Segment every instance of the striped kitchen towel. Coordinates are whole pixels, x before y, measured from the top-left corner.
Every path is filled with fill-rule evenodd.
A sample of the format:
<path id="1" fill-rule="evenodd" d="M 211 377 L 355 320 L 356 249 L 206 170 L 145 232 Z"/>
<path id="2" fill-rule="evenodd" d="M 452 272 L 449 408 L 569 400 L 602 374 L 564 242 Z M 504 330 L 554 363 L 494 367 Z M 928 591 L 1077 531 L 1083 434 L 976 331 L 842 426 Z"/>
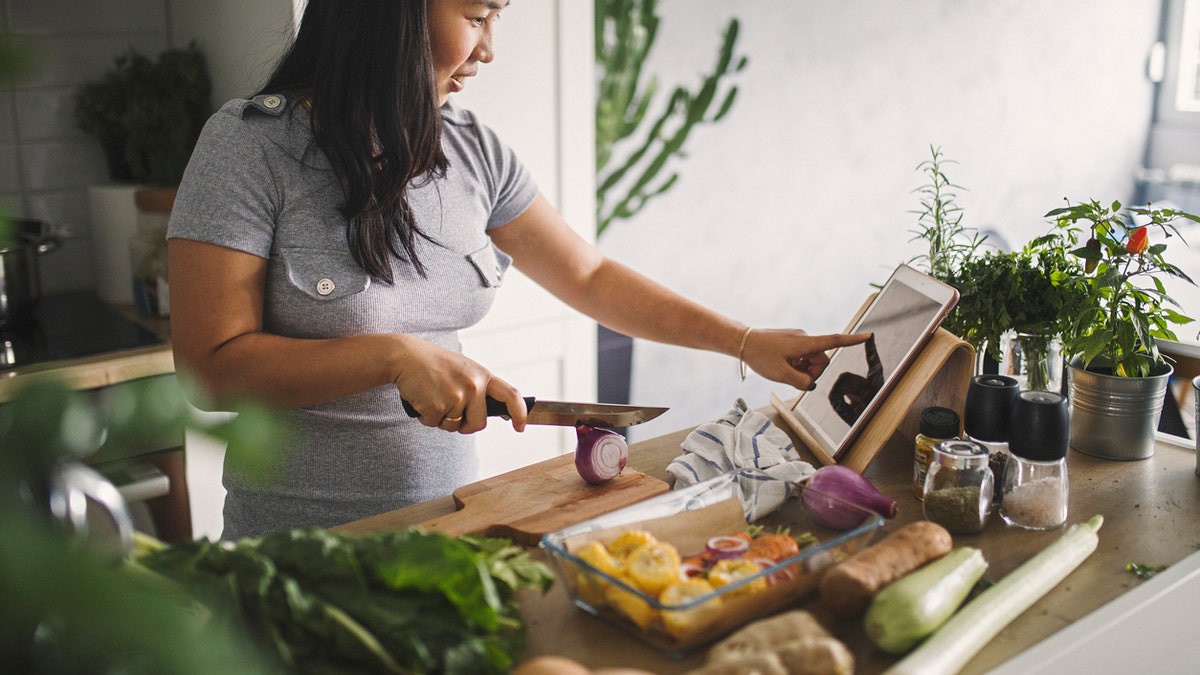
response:
<path id="1" fill-rule="evenodd" d="M 749 409 L 744 400 L 739 398 L 732 409 L 719 419 L 699 426 L 687 436 L 681 445 L 682 453 L 668 465 L 667 470 L 675 479 L 675 487 L 679 488 L 739 469 L 758 469 L 774 480 L 755 481 L 756 489 L 742 491 L 741 498 L 747 520 L 752 521 L 778 508 L 790 495 L 795 485 L 815 473 L 814 467 L 800 458 L 789 437 L 763 414 Z"/>

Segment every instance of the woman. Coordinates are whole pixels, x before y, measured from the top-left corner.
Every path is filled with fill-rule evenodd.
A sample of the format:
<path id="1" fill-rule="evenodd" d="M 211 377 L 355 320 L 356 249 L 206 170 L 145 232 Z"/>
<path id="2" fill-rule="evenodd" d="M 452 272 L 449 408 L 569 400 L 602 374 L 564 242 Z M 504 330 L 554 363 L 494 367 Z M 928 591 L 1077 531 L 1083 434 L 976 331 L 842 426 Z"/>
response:
<path id="1" fill-rule="evenodd" d="M 226 469 L 225 539 L 306 525 L 330 526 L 446 494 L 475 477 L 477 463 L 471 434 L 484 428 L 486 395 L 507 403 L 515 430 L 525 426 L 526 411 L 517 389 L 460 353 L 456 332 L 482 319 L 510 262 L 565 302 L 616 330 L 654 340 L 733 355 L 765 377 L 807 389 L 826 364 L 825 350 L 862 341 L 866 336 L 807 336 L 801 330 L 758 331 L 694 304 L 604 257 L 567 227 L 508 147 L 469 112 L 455 108 L 448 99 L 493 58 L 491 37 L 503 3 L 484 0 L 430 0 L 426 2 L 309 0 L 296 40 L 257 97 L 229 102 L 207 122 L 181 186 L 168 229 L 175 362 L 218 400 L 247 395 L 277 405 L 295 440 L 281 458 L 281 472 L 268 484 L 257 484 Z M 402 397 L 421 414 L 414 420 L 402 412 Z"/>

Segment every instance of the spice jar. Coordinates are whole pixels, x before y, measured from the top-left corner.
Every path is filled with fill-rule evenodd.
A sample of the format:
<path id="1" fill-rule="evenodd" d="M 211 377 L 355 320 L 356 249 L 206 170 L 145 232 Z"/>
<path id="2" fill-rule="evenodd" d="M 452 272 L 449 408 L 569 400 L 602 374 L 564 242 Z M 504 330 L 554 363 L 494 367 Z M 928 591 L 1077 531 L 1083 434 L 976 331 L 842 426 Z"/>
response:
<path id="1" fill-rule="evenodd" d="M 960 431 L 960 419 L 958 413 L 948 408 L 935 406 L 922 409 L 919 421 L 919 434 L 915 437 L 913 479 L 914 494 L 919 499 L 923 499 L 925 482 L 934 445 L 941 441 L 958 438 Z"/>
<path id="2" fill-rule="evenodd" d="M 1009 441 L 1010 455 L 1002 481 L 1001 515 L 1008 524 L 1041 531 L 1065 524 L 1068 508 L 1068 485 L 1066 456 L 1069 445 L 1069 413 L 1067 399 L 1058 393 L 1044 391 L 1023 391 L 1014 401 L 1012 415 L 1012 431 Z"/>
<path id="3" fill-rule="evenodd" d="M 994 478 L 990 468 L 988 450 L 979 443 L 968 440 L 946 440 L 935 445 L 924 488 L 923 511 L 926 519 L 941 525 L 952 533 L 973 534 L 983 531 L 989 517 L 994 487 Z"/>

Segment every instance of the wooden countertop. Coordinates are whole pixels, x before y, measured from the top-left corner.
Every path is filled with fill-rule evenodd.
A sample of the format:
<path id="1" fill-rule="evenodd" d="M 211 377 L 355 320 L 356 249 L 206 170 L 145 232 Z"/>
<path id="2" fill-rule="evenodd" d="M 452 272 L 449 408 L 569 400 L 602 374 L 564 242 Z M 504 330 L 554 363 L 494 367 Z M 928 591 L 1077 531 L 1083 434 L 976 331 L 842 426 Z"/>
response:
<path id="1" fill-rule="evenodd" d="M 169 341 L 169 321 L 165 319 L 149 318 L 141 315 L 131 306 L 114 305 L 115 309 L 128 318 L 167 340 L 161 344 L 93 355 L 85 357 L 36 363 L 0 371 L 0 402 L 8 401 L 14 396 L 18 387 L 34 378 L 54 377 L 63 380 L 73 389 L 83 390 L 99 388 L 146 377 L 175 373 L 171 345 Z"/>
<path id="2" fill-rule="evenodd" d="M 1195 476 L 1196 458 L 1191 447 L 1161 440 L 1152 458 L 1136 462 L 1118 462 L 1095 459 L 1071 450 L 1067 461 L 1070 486 L 1069 523 L 1080 522 L 1099 512 L 1105 517 L 1098 550 L 1067 579 L 1005 629 L 962 672 L 984 673 L 1143 582 L 1125 570 L 1125 564 L 1169 565 L 1181 560 L 1200 547 L 1200 477 Z M 678 660 L 668 660 L 631 636 L 572 606 L 560 583 L 546 596 L 528 592 L 520 599 L 530 632 L 525 657 L 546 654 L 567 656 L 594 668 L 620 666 L 641 668 L 660 674 L 684 672 L 703 663 L 703 652 Z M 1058 538 L 1062 531 L 1035 532 L 1009 527 L 995 514 L 983 534 L 955 537 L 955 544 L 979 547 L 990 564 L 986 577 L 994 582 Z M 898 500 L 900 514 L 885 525 L 884 533 L 921 517 L 921 504 L 911 493 L 912 440 L 895 436 L 864 473 L 881 491 Z M 880 673 L 896 660 L 872 647 L 857 621 L 835 622 L 814 599 L 803 603 L 855 652 L 859 673 Z M 355 531 L 402 528 L 455 510 L 452 498 L 446 497 L 348 524 L 343 529 Z M 668 481 L 664 466 L 679 453 L 679 445 L 690 429 L 633 444 L 629 466 Z M 773 410 L 763 409 L 763 413 L 780 423 Z"/>

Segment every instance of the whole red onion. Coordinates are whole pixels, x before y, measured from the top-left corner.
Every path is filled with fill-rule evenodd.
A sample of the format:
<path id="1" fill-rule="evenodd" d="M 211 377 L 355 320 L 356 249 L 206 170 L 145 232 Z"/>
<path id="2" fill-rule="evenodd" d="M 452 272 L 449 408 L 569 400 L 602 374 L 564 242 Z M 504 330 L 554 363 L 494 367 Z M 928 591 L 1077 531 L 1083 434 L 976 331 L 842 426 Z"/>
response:
<path id="1" fill-rule="evenodd" d="M 831 528 L 843 530 L 857 526 L 867 518 L 865 513 L 848 505 L 847 503 L 868 509 L 888 518 L 895 517 L 897 510 L 895 500 L 883 495 L 865 478 L 853 470 L 839 465 L 829 465 L 819 468 L 809 480 L 803 494 L 803 501 L 818 521 Z"/>

